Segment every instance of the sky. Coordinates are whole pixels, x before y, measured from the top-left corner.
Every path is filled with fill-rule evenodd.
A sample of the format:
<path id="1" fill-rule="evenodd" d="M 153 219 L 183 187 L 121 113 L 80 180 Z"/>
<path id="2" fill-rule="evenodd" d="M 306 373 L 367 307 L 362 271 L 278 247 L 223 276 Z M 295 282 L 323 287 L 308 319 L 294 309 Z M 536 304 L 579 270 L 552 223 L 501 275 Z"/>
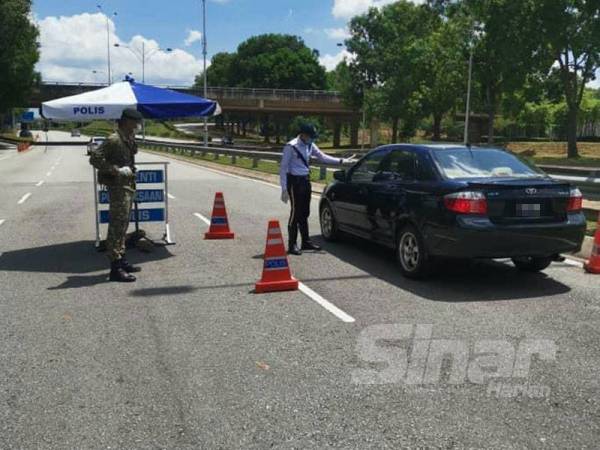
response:
<path id="1" fill-rule="evenodd" d="M 110 41 L 111 71 L 113 80 L 122 80 L 129 72 L 138 81 L 142 81 L 141 49 L 146 48 L 145 82 L 151 84 L 177 86 L 188 86 L 194 83 L 194 77 L 202 71 L 202 0 L 33 0 L 32 19 L 40 29 L 40 61 L 37 67 L 44 81 L 105 83 L 108 78 L 107 33 Z M 352 16 L 365 12 L 369 7 L 389 4 L 395 0 L 207 0 L 207 43 L 208 63 L 215 53 L 235 50 L 240 43 L 252 36 L 265 33 L 285 33 L 301 36 L 308 46 L 319 51 L 321 64 L 331 71 L 348 53 L 337 45 L 347 37 L 347 24 Z M 600 87 L 600 79 L 590 84 L 595 87 Z M 412 0 L 419 4 L 425 0 Z M 121 46 L 115 49 L 115 42 Z"/>
<path id="2" fill-rule="evenodd" d="M 111 74 L 114 79 L 123 79 L 130 71 L 135 79 L 142 81 L 141 49 L 145 46 L 146 54 L 145 82 L 153 84 L 174 85 L 191 85 L 196 74 L 202 71 L 202 4 L 200 0 L 127 0 L 34 0 L 32 19 L 40 28 L 41 57 L 37 67 L 45 81 L 66 82 L 107 82 L 107 33 L 111 44 Z M 319 51 L 321 63 L 330 71 L 346 56 L 345 50 L 336 45 L 346 38 L 348 21 L 352 16 L 364 12 L 370 7 L 388 4 L 394 0 L 207 0 L 207 45 L 208 61 L 216 52 L 234 51 L 241 42 L 254 35 L 266 33 L 286 33 L 301 36 L 308 46 Z M 115 48 L 113 43 L 118 43 L 121 47 Z"/>

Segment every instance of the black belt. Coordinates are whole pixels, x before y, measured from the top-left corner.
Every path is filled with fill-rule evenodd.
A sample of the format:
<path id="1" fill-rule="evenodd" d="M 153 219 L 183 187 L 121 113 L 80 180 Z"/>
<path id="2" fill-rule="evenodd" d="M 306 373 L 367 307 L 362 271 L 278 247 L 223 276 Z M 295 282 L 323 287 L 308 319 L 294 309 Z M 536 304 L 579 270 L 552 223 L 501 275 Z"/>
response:
<path id="1" fill-rule="evenodd" d="M 292 179 L 307 180 L 309 179 L 309 175 L 295 175 L 288 173 L 287 176 L 288 178 Z"/>

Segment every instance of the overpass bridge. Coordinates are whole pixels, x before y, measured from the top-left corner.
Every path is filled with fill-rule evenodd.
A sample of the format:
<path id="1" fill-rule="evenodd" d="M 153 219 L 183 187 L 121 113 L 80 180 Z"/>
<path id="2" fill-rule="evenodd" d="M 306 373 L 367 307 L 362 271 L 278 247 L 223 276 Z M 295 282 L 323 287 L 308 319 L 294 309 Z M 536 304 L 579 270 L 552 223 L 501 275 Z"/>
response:
<path id="1" fill-rule="evenodd" d="M 218 101 L 223 109 L 223 116 L 219 119 L 222 125 L 230 127 L 231 131 L 236 127 L 238 132 L 245 131 L 246 122 L 265 123 L 272 123 L 277 127 L 296 116 L 301 115 L 322 117 L 334 131 L 334 144 L 339 144 L 342 125 L 349 125 L 352 144 L 357 145 L 358 141 L 359 119 L 359 111 L 348 107 L 343 102 L 340 93 L 329 91 L 250 88 L 208 87 L 208 98 Z M 42 102 L 66 96 L 74 95 L 102 88 L 107 84 L 44 82 L 36 88 L 30 98 L 30 107 L 39 107 Z M 203 97 L 203 91 L 194 87 L 176 86 L 161 86 L 180 92 Z"/>

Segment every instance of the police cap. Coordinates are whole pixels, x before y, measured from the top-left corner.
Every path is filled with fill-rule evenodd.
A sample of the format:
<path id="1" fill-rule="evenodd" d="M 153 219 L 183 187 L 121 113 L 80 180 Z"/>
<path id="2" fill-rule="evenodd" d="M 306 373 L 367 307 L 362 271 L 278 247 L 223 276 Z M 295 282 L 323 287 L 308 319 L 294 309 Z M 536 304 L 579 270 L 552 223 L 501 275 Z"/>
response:
<path id="1" fill-rule="evenodd" d="M 314 139 L 318 137 L 318 132 L 315 126 L 311 124 L 305 123 L 300 125 L 299 129 L 299 133 L 308 135 L 310 138 Z"/>

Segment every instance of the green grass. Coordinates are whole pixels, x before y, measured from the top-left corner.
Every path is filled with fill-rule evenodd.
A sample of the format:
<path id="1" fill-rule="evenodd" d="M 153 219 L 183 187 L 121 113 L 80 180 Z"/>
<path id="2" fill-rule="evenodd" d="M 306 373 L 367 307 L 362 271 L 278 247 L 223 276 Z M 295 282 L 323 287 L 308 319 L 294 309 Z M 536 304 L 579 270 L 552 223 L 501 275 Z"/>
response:
<path id="1" fill-rule="evenodd" d="M 253 167 L 253 162 L 252 158 L 241 157 L 237 157 L 235 165 L 232 162 L 232 158 L 224 155 L 220 155 L 219 159 L 215 159 L 215 155 L 212 153 L 207 153 L 204 157 L 198 152 L 194 157 L 186 154 L 177 154 L 177 156 L 193 161 L 196 160 L 201 160 L 219 164 L 226 166 L 235 167 L 276 175 L 279 175 L 279 164 L 276 162 L 266 161 L 260 160 L 257 167 Z M 313 182 L 323 183 L 325 184 L 333 181 L 333 173 L 329 171 L 327 172 L 325 180 L 319 180 L 320 168 L 313 168 L 311 171 L 311 178 Z M 159 151 L 153 149 L 151 151 Z"/>
<path id="2" fill-rule="evenodd" d="M 31 138 L 23 138 L 19 137 L 14 133 L 0 133 L 0 138 L 2 138 L 13 141 L 26 143 L 27 142 L 31 142 L 34 140 Z"/>
<path id="3" fill-rule="evenodd" d="M 146 135 L 150 136 L 171 138 L 180 139 L 190 139 L 190 136 L 180 132 L 169 123 L 159 121 L 147 120 L 145 125 L 146 131 Z M 111 122 L 105 121 L 95 121 L 88 124 L 80 129 L 83 134 L 94 136 L 107 136 L 113 133 L 115 129 L 115 125 Z"/>

